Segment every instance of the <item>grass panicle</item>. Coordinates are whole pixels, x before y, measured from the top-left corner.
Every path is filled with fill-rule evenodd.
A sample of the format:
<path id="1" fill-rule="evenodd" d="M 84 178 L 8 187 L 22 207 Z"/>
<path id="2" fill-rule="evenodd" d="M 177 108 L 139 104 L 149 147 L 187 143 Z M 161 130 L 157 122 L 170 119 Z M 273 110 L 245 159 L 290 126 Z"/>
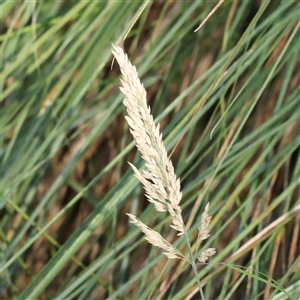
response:
<path id="1" fill-rule="evenodd" d="M 160 212 L 166 211 L 170 214 L 172 222 L 170 226 L 179 232 L 177 236 L 184 235 L 191 256 L 187 258 L 177 249 L 167 241 L 156 231 L 150 228 L 135 216 L 131 214 L 127 214 L 131 220 L 130 222 L 139 228 L 145 235 L 145 239 L 151 244 L 164 250 L 163 254 L 170 259 L 178 258 L 187 260 L 192 266 L 196 277 L 200 292 L 201 298 L 204 299 L 204 295 L 201 286 L 196 268 L 195 261 L 182 217 L 180 203 L 182 196 L 180 181 L 176 176 L 172 162 L 167 156 L 167 152 L 163 144 L 162 135 L 159 130 L 159 123 L 156 127 L 150 109 L 147 105 L 146 91 L 138 76 L 136 69 L 131 63 L 122 48 L 113 45 L 113 53 L 120 67 L 122 75 L 121 81 L 122 85 L 120 89 L 125 96 L 125 98 L 123 102 L 127 109 L 128 116 L 125 117 L 130 127 L 130 131 L 136 143 L 137 147 L 146 163 L 146 170 L 141 173 L 133 164 L 129 163 L 133 170 L 136 176 L 143 185 L 146 192 L 146 196 L 150 202 L 154 204 L 155 209 Z M 208 227 L 212 217 L 208 215 L 209 204 L 207 204 L 203 213 L 199 227 L 198 239 L 203 240 L 209 238 L 209 231 Z M 217 251 L 213 248 L 209 248 L 199 253 L 197 257 L 199 262 L 204 263 Z"/>
<path id="2" fill-rule="evenodd" d="M 148 200 L 152 203 L 158 211 L 168 211 L 171 217 L 173 223 L 171 227 L 178 231 L 181 236 L 184 232 L 184 224 L 181 214 L 181 209 L 179 205 L 182 195 L 180 188 L 180 180 L 176 177 L 172 163 L 168 157 L 167 152 L 163 144 L 162 135 L 159 130 L 159 125 L 155 125 L 150 109 L 147 105 L 146 92 L 142 84 L 139 79 L 136 69 L 130 62 L 127 56 L 121 48 L 114 46 L 113 54 L 118 62 L 122 73 L 122 87 L 120 88 L 125 97 L 123 102 L 127 109 L 128 116 L 125 117 L 130 127 L 130 131 L 134 138 L 138 149 L 141 153 L 144 161 L 148 170 L 141 173 L 131 164 L 136 176 L 144 186 Z"/>

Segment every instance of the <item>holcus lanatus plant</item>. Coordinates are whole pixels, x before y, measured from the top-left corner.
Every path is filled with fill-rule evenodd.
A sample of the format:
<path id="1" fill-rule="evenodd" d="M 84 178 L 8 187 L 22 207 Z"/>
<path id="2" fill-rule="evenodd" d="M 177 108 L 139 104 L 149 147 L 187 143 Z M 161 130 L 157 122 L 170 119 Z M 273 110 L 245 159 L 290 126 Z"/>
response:
<path id="1" fill-rule="evenodd" d="M 139 79 L 136 69 L 130 62 L 122 48 L 113 45 L 113 54 L 117 61 L 120 67 L 122 75 L 121 81 L 122 85 L 120 89 L 125 96 L 125 98 L 123 102 L 127 109 L 128 116 L 125 117 L 130 127 L 130 131 L 146 165 L 146 169 L 141 173 L 133 164 L 129 163 L 137 177 L 144 187 L 148 201 L 154 204 L 155 209 L 160 212 L 168 212 L 171 218 L 172 223 L 171 227 L 177 231 L 179 236 L 183 235 L 187 245 L 189 253 L 188 257 L 183 254 L 156 231 L 150 228 L 135 216 L 128 213 L 131 222 L 138 227 L 145 235 L 145 239 L 150 243 L 164 250 L 163 254 L 170 259 L 178 258 L 188 261 L 191 265 L 195 274 L 201 297 L 204 300 L 204 295 L 201 286 L 196 266 L 196 259 L 200 262 L 205 263 L 209 257 L 216 253 L 215 248 L 210 248 L 193 254 L 185 225 L 182 218 L 182 211 L 180 205 L 182 195 L 179 178 L 176 177 L 172 163 L 167 154 L 159 128 L 159 124 L 155 125 L 150 109 L 147 105 L 146 96 L 146 91 Z M 208 227 L 212 217 L 208 215 L 209 204 L 207 204 L 203 213 L 199 227 L 198 240 L 204 240 L 210 236 Z"/>

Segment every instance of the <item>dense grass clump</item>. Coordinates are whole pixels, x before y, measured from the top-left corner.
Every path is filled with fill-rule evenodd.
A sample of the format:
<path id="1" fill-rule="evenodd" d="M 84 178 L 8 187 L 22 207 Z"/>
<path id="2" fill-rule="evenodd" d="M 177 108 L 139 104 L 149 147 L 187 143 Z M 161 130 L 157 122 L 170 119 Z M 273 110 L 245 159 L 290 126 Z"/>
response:
<path id="1" fill-rule="evenodd" d="M 290 1 L 223 1 L 206 21 L 217 2 L 141 1 L 59 1 L 7 1 L 1 4 L 1 178 L 1 299 L 199 299 L 199 278 L 205 299 L 297 299 L 299 294 L 300 173 L 299 28 L 299 3 Z M 150 106 L 153 117 L 155 135 L 165 150 L 156 157 L 162 161 L 170 176 L 167 203 L 157 201 L 157 194 L 165 196 L 160 180 L 143 172 L 145 155 L 136 151 L 125 118 L 124 98 L 118 88 L 120 84 L 118 63 L 112 64 L 112 44 L 121 45 L 136 68 L 147 92 L 146 110 Z M 191 269 L 185 259 L 168 259 L 163 253 L 189 259 L 202 250 L 216 248 L 216 254 L 210 257 L 204 256 Z M 164 239 L 162 244 L 171 248 L 161 250 L 143 241 L 149 227 Z M 197 228 L 212 216 L 209 231 L 210 237 L 202 244 Z M 144 181 L 146 196 L 127 161 L 134 165 L 135 175 Z M 147 226 L 131 226 L 126 213 L 130 215 L 133 223 Z M 194 31 L 204 19 L 204 24 L 198 31 Z"/>

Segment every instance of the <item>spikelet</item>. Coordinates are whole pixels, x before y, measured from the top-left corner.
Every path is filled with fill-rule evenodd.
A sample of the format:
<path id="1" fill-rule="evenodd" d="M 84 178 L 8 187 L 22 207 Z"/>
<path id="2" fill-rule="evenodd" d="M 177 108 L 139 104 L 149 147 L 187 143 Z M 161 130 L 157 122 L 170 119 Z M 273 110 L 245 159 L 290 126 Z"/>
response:
<path id="1" fill-rule="evenodd" d="M 207 239 L 210 236 L 209 231 L 209 224 L 211 220 L 211 216 L 208 214 L 209 206 L 209 202 L 205 207 L 205 209 L 203 213 L 201 218 L 201 222 L 198 228 L 199 232 L 198 233 L 198 239 L 203 240 Z M 197 258 L 199 262 L 204 263 L 208 260 L 208 258 L 216 253 L 216 252 L 215 248 L 208 248 L 200 253 Z"/>
<path id="2" fill-rule="evenodd" d="M 123 102 L 127 109 L 128 116 L 125 117 L 130 127 L 130 131 L 134 138 L 138 149 L 141 153 L 143 159 L 146 163 L 147 170 L 140 173 L 134 165 L 130 164 L 136 176 L 142 183 L 146 192 L 147 199 L 152 203 L 158 211 L 168 211 L 171 217 L 172 223 L 171 227 L 178 231 L 178 235 L 182 235 L 185 229 L 179 204 L 183 195 L 180 190 L 180 180 L 176 177 L 172 163 L 168 157 L 162 139 L 162 135 L 159 130 L 159 125 L 155 125 L 150 109 L 147 105 L 146 91 L 139 79 L 136 69 L 130 62 L 127 56 L 121 48 L 117 46 L 113 46 L 113 53 L 120 67 L 123 76 L 121 80 L 122 86 L 120 89 L 125 96 L 125 98 Z"/>
<path id="3" fill-rule="evenodd" d="M 205 250 L 200 253 L 200 254 L 197 258 L 199 262 L 204 263 L 208 260 L 208 258 L 215 254 L 216 253 L 216 249 L 214 248 L 209 248 Z"/>
<path id="4" fill-rule="evenodd" d="M 177 258 L 182 259 L 184 258 L 183 254 L 178 251 L 175 247 L 162 237 L 159 233 L 154 230 L 151 229 L 135 216 L 131 214 L 127 213 L 131 220 L 130 223 L 131 223 L 140 228 L 141 230 L 145 235 L 145 239 L 151 244 L 164 250 L 163 254 L 167 256 L 169 259 L 173 259 Z"/>
<path id="5" fill-rule="evenodd" d="M 211 220 L 211 215 L 210 217 L 208 213 L 209 207 L 209 202 L 205 207 L 205 209 L 203 213 L 201 218 L 201 222 L 198 228 L 199 232 L 198 234 L 198 238 L 201 240 L 205 240 L 206 239 L 210 236 L 209 231 L 209 224 Z"/>

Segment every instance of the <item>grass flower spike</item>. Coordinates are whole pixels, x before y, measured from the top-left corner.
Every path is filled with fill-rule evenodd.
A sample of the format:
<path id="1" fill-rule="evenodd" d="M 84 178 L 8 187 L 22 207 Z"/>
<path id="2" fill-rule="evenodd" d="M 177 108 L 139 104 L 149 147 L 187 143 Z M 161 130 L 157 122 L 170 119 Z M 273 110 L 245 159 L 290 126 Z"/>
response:
<path id="1" fill-rule="evenodd" d="M 155 246 L 164 250 L 166 251 L 162 253 L 165 255 L 170 259 L 178 258 L 180 259 L 184 258 L 183 254 L 180 252 L 167 241 L 157 232 L 153 230 L 147 226 L 135 216 L 128 213 L 127 214 L 131 219 L 131 223 L 135 225 L 140 228 L 143 233 L 144 233 L 146 237 L 145 238 L 147 241 Z"/>
<path id="2" fill-rule="evenodd" d="M 208 213 L 209 205 L 210 204 L 207 204 L 204 211 L 202 215 L 201 222 L 201 223 L 198 228 L 199 232 L 198 234 L 198 238 L 201 240 L 205 240 L 206 239 L 210 236 L 209 232 L 209 228 L 208 227 L 211 220 L 211 215 L 210 217 Z"/>
<path id="3" fill-rule="evenodd" d="M 128 116 L 125 117 L 130 127 L 130 131 L 146 165 L 146 169 L 141 173 L 133 164 L 129 163 L 137 177 L 144 187 L 148 201 L 154 204 L 155 209 L 160 212 L 168 212 L 171 218 L 172 223 L 170 226 L 177 231 L 179 236 L 183 235 L 187 245 L 189 253 L 189 258 L 185 257 L 182 253 L 166 240 L 157 232 L 150 228 L 135 216 L 131 214 L 127 214 L 131 220 L 130 222 L 139 228 L 145 235 L 145 239 L 151 244 L 164 250 L 163 254 L 170 259 L 180 258 L 188 261 L 192 266 L 196 278 L 200 293 L 201 299 L 205 299 L 201 286 L 195 262 L 197 260 L 202 263 L 206 262 L 208 258 L 216 253 L 215 248 L 209 248 L 195 255 L 193 255 L 188 235 L 182 217 L 182 211 L 180 205 L 182 196 L 179 178 L 176 177 L 172 163 L 168 156 L 162 140 L 162 135 L 159 130 L 159 124 L 155 125 L 150 109 L 147 105 L 146 91 L 139 79 L 136 69 L 130 62 L 127 56 L 121 48 L 117 46 L 113 46 L 113 53 L 120 67 L 122 75 L 121 81 L 122 85 L 120 89 L 125 96 L 123 103 L 126 107 Z M 198 237 L 198 241 L 209 238 L 209 230 L 208 228 L 211 218 L 208 214 L 209 205 L 207 204 L 200 223 Z"/>
<path id="4" fill-rule="evenodd" d="M 181 209 L 179 205 L 182 195 L 180 188 L 180 182 L 177 178 L 174 172 L 174 168 L 168 156 L 162 140 L 162 136 L 159 130 L 159 125 L 155 126 L 155 124 L 146 100 L 146 92 L 138 77 L 136 69 L 130 62 L 127 56 L 120 47 L 114 47 L 113 53 L 120 67 L 123 77 L 121 81 L 122 83 L 121 91 L 125 96 L 124 104 L 127 109 L 128 116 L 125 117 L 130 127 L 130 131 L 136 142 L 137 147 L 141 153 L 144 160 L 145 160 L 148 171 L 144 171 L 142 174 L 131 164 L 136 176 L 142 183 L 145 189 L 148 200 L 154 204 L 155 208 L 159 211 L 168 211 L 172 219 L 172 223 L 171 227 L 178 231 L 180 235 L 184 233 L 184 225 L 181 214 Z"/>

